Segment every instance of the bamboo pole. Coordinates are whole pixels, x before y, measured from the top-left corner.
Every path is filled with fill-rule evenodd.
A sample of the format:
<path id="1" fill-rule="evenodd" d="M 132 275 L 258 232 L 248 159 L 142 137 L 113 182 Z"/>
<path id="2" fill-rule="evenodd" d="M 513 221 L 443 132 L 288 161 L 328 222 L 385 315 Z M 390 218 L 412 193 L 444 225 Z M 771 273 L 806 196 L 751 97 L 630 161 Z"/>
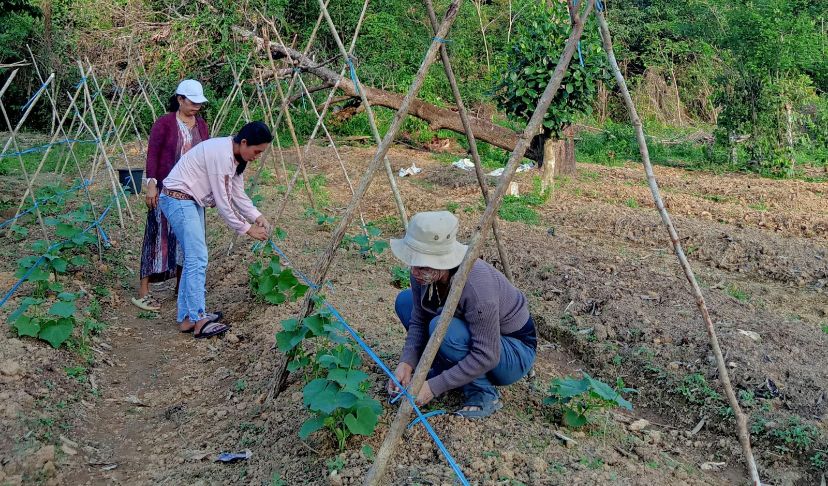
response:
<path id="1" fill-rule="evenodd" d="M 428 49 L 412 83 L 397 112 L 394 117 L 390 126 L 361 179 L 359 185 L 333 233 L 327 249 L 318 261 L 312 277 L 319 287 L 323 283 L 339 246 L 369 186 L 392 144 L 408 113 L 412 102 L 416 97 L 423 84 L 429 68 L 435 61 L 440 42 L 434 39 Z M 463 0 L 452 0 L 437 34 L 436 38 L 445 38 L 456 18 Z M 288 375 L 287 370 L 288 359 L 284 359 L 275 376 L 272 396 L 278 395 L 285 383 Z M 312 306 L 312 301 L 315 291 L 311 291 L 306 294 L 299 316 L 300 320 L 310 313 Z M 337 44 L 342 44 L 327 10 L 320 1 L 321 6 L 332 33 L 337 40 Z"/>
<path id="2" fill-rule="evenodd" d="M 376 143 L 380 145 L 383 141 L 379 133 L 372 107 L 367 97 L 365 90 L 361 85 L 355 69 L 351 71 L 355 89 L 359 95 L 362 103 L 365 108 L 371 131 Z M 407 228 L 408 222 L 408 217 L 390 162 L 384 153 L 383 161 L 393 197 L 399 213 L 403 226 Z M 346 61 L 347 65 L 353 66 L 350 53 L 345 48 L 326 7 L 322 0 L 318 0 L 321 10 L 324 15 L 330 30 L 342 55 Z"/>
<path id="3" fill-rule="evenodd" d="M 557 92 L 583 32 L 584 24 L 594 5 L 594 0 L 589 0 L 582 15 L 573 23 L 573 28 L 550 81 L 543 93 L 533 114 L 520 137 L 486 209 L 469 242 L 466 254 L 451 282 L 450 290 L 436 328 L 432 334 L 421 356 L 408 389 L 410 394 L 416 397 L 426 378 L 428 372 L 448 329 L 449 324 L 454 315 L 470 271 L 480 253 L 487 232 L 498 211 L 510 183 L 532 139 L 537 132 L 549 107 Z M 402 400 L 400 407 L 370 470 L 365 479 L 364 484 L 373 486 L 379 484 L 385 473 L 391 457 L 407 425 L 413 408 L 409 400 Z M 436 37 L 445 38 L 445 33 L 437 33 Z"/>
<path id="4" fill-rule="evenodd" d="M 26 197 L 32 189 L 35 178 L 30 178 L 22 158 L 19 153 L 20 151 L 16 139 L 18 132 L 30 114 L 44 92 L 48 92 L 48 87 L 54 80 L 55 76 L 53 72 L 30 101 L 27 108 L 15 127 L 13 129 L 4 106 L 0 103 L 0 107 L 5 118 L 11 133 L 9 138 L 6 142 L 0 155 L 1 158 L 7 151 L 10 145 L 14 143 L 18 159 L 27 184 L 27 189 L 22 199 L 15 216 L 19 215 Z M 34 194 L 32 191 L 31 197 L 45 240 L 50 241 L 47 230 Z M 13 77 L 11 75 L 2 91 L 5 92 Z M 12 230 L 10 225 L 9 231 Z"/>
<path id="5" fill-rule="evenodd" d="M 94 131 L 89 129 L 98 142 L 98 149 L 102 156 L 109 174 L 113 194 L 118 212 L 120 227 L 125 228 L 123 213 L 118 192 L 118 188 L 120 185 L 116 183 L 115 178 L 114 170 L 107 154 L 105 145 L 102 138 L 100 130 L 94 110 L 94 107 L 88 86 L 88 83 L 83 83 L 84 94 L 88 104 L 92 120 Z M 128 200 L 123 192 L 123 188 L 121 186 L 121 193 L 124 197 L 127 208 L 130 212 L 130 218 L 133 218 Z M 86 77 L 85 71 L 82 64 L 78 59 L 77 63 L 82 77 Z M 82 118 L 80 122 L 89 127 Z M 94 171 L 91 177 L 95 176 Z"/>
<path id="6" fill-rule="evenodd" d="M 476 176 L 485 202 L 488 206 L 489 200 L 489 193 L 485 179 L 475 137 L 473 133 L 467 111 L 462 99 L 445 43 L 440 46 L 440 54 L 446 76 L 451 88 L 465 132 L 468 141 Z M 508 255 L 500 239 L 498 218 L 494 218 L 492 222 L 492 232 L 501 261 L 504 273 L 510 282 L 514 283 L 514 279 L 509 261 Z M 432 0 L 425 0 L 427 11 L 432 29 L 436 33 L 438 24 Z"/>
<path id="7" fill-rule="evenodd" d="M 760 485 L 761 481 L 752 451 L 747 417 L 742 410 L 733 389 L 726 364 L 724 360 L 714 325 L 710 316 L 704 297 L 685 254 L 676 230 L 662 200 L 651 162 L 641 121 L 615 57 L 612 41 L 607 22 L 601 10 L 597 10 L 596 15 L 604 48 L 623 99 L 627 107 L 632 124 L 634 128 L 648 182 L 656 207 L 667 230 L 675 253 L 682 269 L 692 289 L 692 293 L 704 321 L 711 346 L 715 357 L 720 380 L 736 419 L 738 437 L 753 485 Z"/>
<path id="8" fill-rule="evenodd" d="M 119 146 L 125 163 L 127 168 L 132 175 L 132 170 L 127 153 L 120 135 L 119 130 L 125 126 L 118 127 L 115 119 L 105 97 L 102 95 L 101 86 L 98 81 L 93 69 L 87 58 L 88 67 L 87 72 L 91 76 L 97 91 L 101 93 L 102 104 L 104 105 L 106 117 L 106 120 L 112 128 L 114 132 L 114 137 Z M 133 177 L 130 176 L 134 196 L 138 199 L 138 185 L 141 182 L 136 183 Z M 119 101 L 116 110 L 119 106 L 121 101 Z"/>

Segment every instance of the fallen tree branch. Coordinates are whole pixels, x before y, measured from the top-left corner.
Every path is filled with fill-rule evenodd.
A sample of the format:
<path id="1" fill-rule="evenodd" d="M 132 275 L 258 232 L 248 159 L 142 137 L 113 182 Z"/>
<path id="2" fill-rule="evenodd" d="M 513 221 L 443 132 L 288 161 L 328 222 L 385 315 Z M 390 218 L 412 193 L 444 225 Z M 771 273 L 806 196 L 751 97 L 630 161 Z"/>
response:
<path id="1" fill-rule="evenodd" d="M 299 52 L 290 48 L 270 43 L 272 56 L 285 60 L 290 59 L 294 66 L 319 78 L 325 84 L 332 86 L 338 84 L 339 89 L 347 96 L 354 98 L 360 98 L 351 79 L 325 67 Z M 450 130 L 462 134 L 466 134 L 458 111 L 439 107 L 414 98 L 411 102 L 409 114 L 429 123 L 429 128 L 434 131 L 442 129 Z M 475 138 L 508 151 L 513 151 L 519 138 L 519 133 L 486 120 L 470 116 L 469 121 Z M 368 86 L 362 85 L 367 98 L 372 105 L 398 110 L 402 104 L 404 95 Z M 239 35 L 254 42 L 258 50 L 265 50 L 265 40 L 253 33 L 235 25 L 232 29 Z M 542 143 L 533 142 L 525 157 L 542 162 Z"/>

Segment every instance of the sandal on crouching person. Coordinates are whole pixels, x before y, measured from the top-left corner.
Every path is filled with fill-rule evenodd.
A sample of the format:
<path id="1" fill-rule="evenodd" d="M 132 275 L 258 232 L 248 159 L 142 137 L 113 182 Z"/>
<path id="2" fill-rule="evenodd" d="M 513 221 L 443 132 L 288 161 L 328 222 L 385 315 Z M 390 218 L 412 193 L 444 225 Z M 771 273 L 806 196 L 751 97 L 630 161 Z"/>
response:
<path id="1" fill-rule="evenodd" d="M 477 401 L 473 403 L 466 403 L 463 408 L 456 411 L 455 414 L 464 418 L 472 420 L 477 420 L 489 417 L 494 413 L 504 407 L 500 399 L 494 399 L 484 402 Z"/>

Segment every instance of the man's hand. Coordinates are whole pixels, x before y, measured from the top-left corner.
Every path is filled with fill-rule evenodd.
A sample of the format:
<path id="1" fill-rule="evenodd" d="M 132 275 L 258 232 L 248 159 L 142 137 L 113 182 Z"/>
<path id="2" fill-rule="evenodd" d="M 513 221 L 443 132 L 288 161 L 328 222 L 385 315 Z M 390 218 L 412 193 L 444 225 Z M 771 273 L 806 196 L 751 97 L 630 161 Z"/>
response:
<path id="1" fill-rule="evenodd" d="M 395 370 L 395 377 L 399 383 L 406 387 L 410 384 L 413 372 L 413 368 L 407 363 L 401 362 Z M 387 387 L 389 394 L 394 395 L 400 394 L 402 390 L 395 384 L 393 380 L 389 380 Z"/>
<path id="2" fill-rule="evenodd" d="M 256 225 L 252 225 L 246 234 L 252 238 L 261 241 L 265 241 L 268 237 L 268 232 L 263 227 Z"/>
<path id="3" fill-rule="evenodd" d="M 150 181 L 147 185 L 145 192 L 145 202 L 148 208 L 153 209 L 157 208 L 158 204 L 159 193 L 155 182 Z"/>
<path id="4" fill-rule="evenodd" d="M 427 380 L 425 381 L 420 389 L 420 390 L 415 401 L 418 407 L 424 406 L 430 402 L 434 397 Z"/>
<path id="5" fill-rule="evenodd" d="M 264 228 L 269 234 L 270 231 L 270 224 L 268 220 L 262 215 L 261 215 L 255 220 L 255 224 L 260 227 Z"/>

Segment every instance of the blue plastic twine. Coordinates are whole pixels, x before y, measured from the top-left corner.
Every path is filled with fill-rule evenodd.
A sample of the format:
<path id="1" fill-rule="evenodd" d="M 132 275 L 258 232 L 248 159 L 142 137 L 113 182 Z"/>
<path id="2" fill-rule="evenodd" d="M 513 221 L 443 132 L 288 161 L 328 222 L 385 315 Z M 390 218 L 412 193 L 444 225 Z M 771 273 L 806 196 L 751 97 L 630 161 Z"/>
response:
<path id="1" fill-rule="evenodd" d="M 360 90 L 356 72 L 355 67 L 352 60 L 350 56 L 345 59 L 349 67 L 351 79 L 354 85 L 355 92 L 358 96 L 360 94 Z"/>

